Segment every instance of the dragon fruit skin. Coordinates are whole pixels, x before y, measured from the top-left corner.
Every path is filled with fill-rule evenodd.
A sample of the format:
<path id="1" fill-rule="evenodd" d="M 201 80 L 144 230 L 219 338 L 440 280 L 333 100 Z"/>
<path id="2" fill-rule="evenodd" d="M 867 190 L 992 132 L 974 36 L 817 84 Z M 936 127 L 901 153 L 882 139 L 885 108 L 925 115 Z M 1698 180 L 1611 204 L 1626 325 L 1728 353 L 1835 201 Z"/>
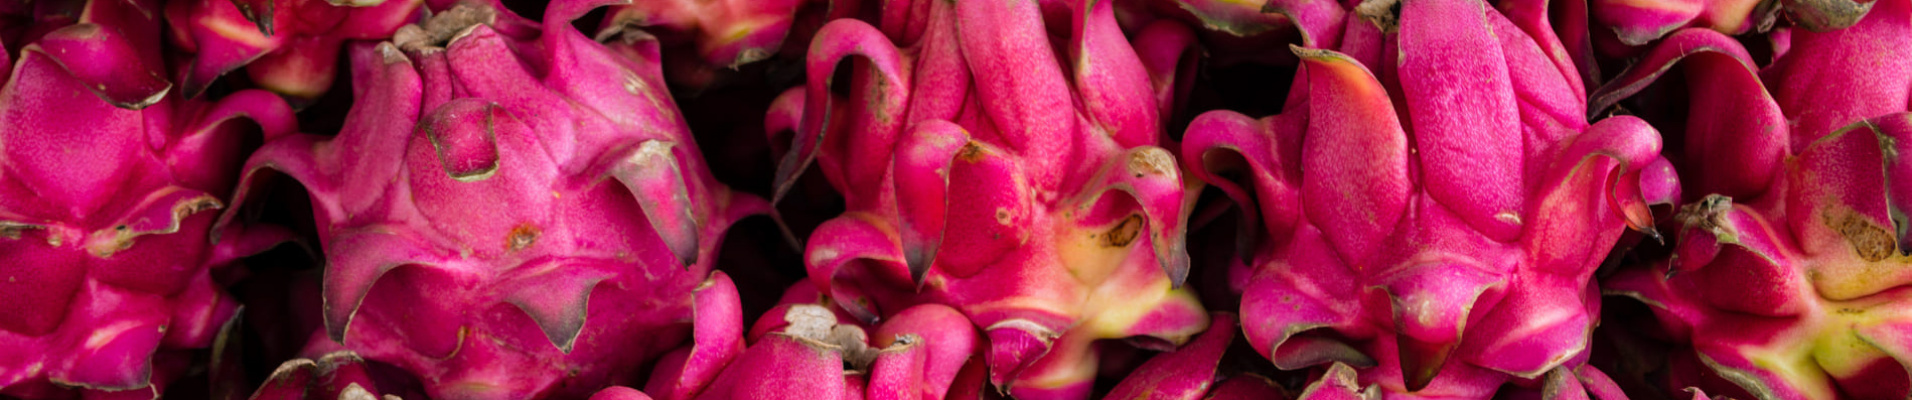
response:
<path id="1" fill-rule="evenodd" d="M 31 16 L 18 53 L 4 56 L 5 83 L 0 86 L 0 255 L 0 356 L 0 396 L 50 398 L 76 395 L 151 398 L 186 372 L 194 349 L 204 349 L 237 306 L 214 281 L 209 272 L 289 238 L 284 231 L 268 228 L 226 230 L 224 241 L 208 241 L 208 232 L 237 176 L 245 136 L 281 135 L 297 130 L 289 107 L 268 92 L 240 91 L 216 103 L 187 101 L 171 94 L 158 49 L 159 21 L 151 18 L 158 2 L 97 1 L 51 5 L 81 12 L 71 20 L 52 13 Z"/>
<path id="2" fill-rule="evenodd" d="M 1193 174 L 1225 191 L 1252 219 L 1248 263 L 1240 267 L 1244 329 L 1250 344 L 1284 370 L 1341 362 L 1360 369 L 1360 380 L 1379 384 L 1383 392 L 1424 397 L 1486 397 L 1504 383 L 1527 381 L 1583 363 L 1600 301 L 1591 276 L 1627 227 L 1651 229 L 1648 204 L 1674 201 L 1678 182 L 1661 156 L 1658 134 L 1638 118 L 1616 117 L 1588 125 L 1577 72 L 1547 26 L 1545 9 L 1496 9 L 1474 0 L 1371 1 L 1357 7 L 1365 21 L 1351 21 L 1340 52 L 1295 47 L 1304 62 L 1284 113 L 1258 120 L 1225 110 L 1202 115 L 1190 126 L 1182 152 Z"/>
<path id="3" fill-rule="evenodd" d="M 253 82 L 264 89 L 298 100 L 316 99 L 330 89 L 337 74 L 337 58 L 345 42 L 351 40 L 383 40 L 414 19 L 423 3 L 418 0 L 325 1 L 311 0 L 184 0 L 167 2 L 165 16 L 172 26 L 171 38 L 184 50 L 195 54 L 183 77 L 182 88 L 187 97 L 196 97 L 219 76 L 243 67 Z"/>
<path id="4" fill-rule="evenodd" d="M 895 314 L 873 329 L 854 320 L 842 320 L 823 298 L 811 291 L 806 302 L 803 288 L 793 288 L 783 303 L 759 318 L 746 335 L 735 285 L 726 274 L 717 271 L 697 292 L 694 343 L 665 357 L 656 368 L 645 389 L 660 399 L 756 399 L 760 398 L 895 399 L 943 399 L 970 366 L 981 341 L 969 321 L 952 307 L 934 304 L 919 305 Z M 982 375 L 971 373 L 968 380 L 981 383 Z"/>
<path id="5" fill-rule="evenodd" d="M 564 1 L 551 4 L 541 27 L 483 5 L 463 4 L 436 15 L 423 26 L 402 27 L 391 42 L 352 48 L 356 104 L 337 138 L 303 134 L 270 142 L 246 164 L 248 181 L 266 171 L 289 175 L 308 190 L 328 265 L 323 288 L 327 336 L 370 360 L 393 364 L 419 377 L 430 397 L 467 399 L 581 397 L 600 387 L 623 383 L 687 334 L 692 291 L 711 267 L 722 234 L 735 219 L 767 210 L 763 201 L 733 193 L 711 179 L 658 75 L 656 46 L 637 31 L 598 43 L 576 31 L 568 22 L 604 2 Z"/>
<path id="6" fill-rule="evenodd" d="M 1170 20 L 1144 30 L 1131 45 L 1116 25 L 1110 2 L 1087 2 L 1077 11 L 1067 38 L 1050 37 L 1036 2 L 932 2 L 922 24 L 882 24 L 883 30 L 857 20 L 836 20 L 823 28 L 811 45 L 807 86 L 778 101 L 767 118 L 770 133 L 794 127 L 797 131 L 775 179 L 780 197 L 812 161 L 845 199 L 847 213 L 824 223 L 810 235 L 806 254 L 810 280 L 854 318 L 869 322 L 919 304 L 943 304 L 960 310 L 991 339 L 986 357 L 991 383 L 1016 398 L 1085 398 L 1098 366 L 1091 345 L 1095 340 L 1146 337 L 1145 343 L 1179 344 L 1207 325 L 1207 314 L 1191 291 L 1178 287 L 1188 268 L 1182 233 L 1185 217 L 1184 181 L 1171 153 L 1153 145 L 1165 137 L 1161 115 L 1173 104 L 1173 92 L 1151 84 L 1171 77 L 1192 35 Z M 831 93 L 833 71 L 848 59 L 853 73 L 848 97 Z M 1059 52 L 1049 42 L 1067 43 Z"/>
<path id="7" fill-rule="evenodd" d="M 1691 346 L 1707 368 L 1739 386 L 1707 391 L 1741 390 L 1763 399 L 1891 398 L 1912 395 L 1912 380 L 1905 375 L 1912 357 L 1905 332 L 1912 332 L 1912 298 L 1907 298 L 1907 225 L 1903 206 L 1901 157 L 1912 134 L 1912 21 L 1912 4 L 1902 0 L 1881 1 L 1854 27 L 1834 32 L 1793 32 L 1793 49 L 1760 71 L 1737 41 L 1714 32 L 1689 28 L 1671 35 L 1635 68 L 1595 94 L 1600 107 L 1633 95 L 1678 65 L 1692 93 L 1681 169 L 1690 176 L 1687 192 L 1702 195 L 1680 210 L 1681 231 L 1671 260 L 1624 271 L 1602 283 L 1610 295 L 1634 297 L 1651 307 L 1670 339 Z"/>

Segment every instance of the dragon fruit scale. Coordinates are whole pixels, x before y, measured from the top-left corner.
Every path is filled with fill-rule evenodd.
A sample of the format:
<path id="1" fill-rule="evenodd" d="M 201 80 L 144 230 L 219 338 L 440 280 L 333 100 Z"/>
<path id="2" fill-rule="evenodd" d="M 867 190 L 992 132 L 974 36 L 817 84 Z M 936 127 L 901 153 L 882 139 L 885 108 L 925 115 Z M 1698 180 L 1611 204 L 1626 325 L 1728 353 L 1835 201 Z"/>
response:
<path id="1" fill-rule="evenodd" d="M 1230 111 L 1209 112 L 1190 125 L 1182 151 L 1192 173 L 1229 194 L 1253 221 L 1241 277 L 1243 329 L 1250 344 L 1284 370 L 1343 363 L 1358 369 L 1360 382 L 1379 385 L 1383 392 L 1421 397 L 1485 398 L 1507 383 L 1526 385 L 1555 371 L 1581 372 L 1599 309 L 1599 292 L 1591 277 L 1628 227 L 1652 232 L 1649 204 L 1673 202 L 1679 185 L 1660 150 L 1660 136 L 1641 119 L 1623 116 L 1588 124 L 1578 73 L 1548 26 L 1545 4 L 1509 3 L 1499 9 L 1479 0 L 1372 0 L 1357 6 L 1338 51 L 1293 47 L 1304 62 L 1283 113 L 1258 120 Z"/>
<path id="2" fill-rule="evenodd" d="M 1119 31 L 1110 1 L 1077 2 L 1069 30 L 1049 29 L 1035 1 L 929 1 L 928 10 L 909 23 L 882 22 L 883 30 L 858 20 L 835 20 L 820 30 L 809 51 L 807 85 L 778 100 L 766 122 L 772 133 L 795 127 L 794 143 L 781 161 L 776 180 L 779 197 L 812 162 L 845 199 L 847 213 L 826 222 L 809 235 L 806 254 L 810 280 L 850 316 L 869 324 L 921 304 L 943 304 L 958 310 L 983 331 L 990 345 L 984 352 L 990 381 L 1006 394 L 1022 399 L 1087 398 L 1097 370 L 1096 340 L 1121 339 L 1157 348 L 1183 342 L 1208 325 L 1208 315 L 1190 290 L 1179 286 L 1189 266 L 1182 233 L 1186 218 L 1185 182 L 1171 153 L 1155 145 L 1165 136 L 1162 117 L 1174 96 L 1155 84 L 1168 81 L 1189 44 L 1190 32 L 1173 21 L 1161 21 L 1130 41 Z M 838 65 L 851 69 L 847 95 L 832 90 Z"/>
<path id="3" fill-rule="evenodd" d="M 416 0 L 172 0 L 165 5 L 165 16 L 170 24 L 172 41 L 194 55 L 183 76 L 182 87 L 187 97 L 196 97 L 221 75 L 243 67 L 252 81 L 260 87 L 300 101 L 315 100 L 331 88 L 337 74 L 338 56 L 345 42 L 351 40 L 384 40 L 417 16 L 423 2 Z"/>
<path id="4" fill-rule="evenodd" d="M 596 42 L 574 29 L 569 21 L 608 1 L 553 1 L 540 25 L 484 3 L 462 3 L 397 32 L 392 41 L 351 48 L 355 104 L 338 136 L 298 135 L 271 141 L 246 163 L 247 183 L 272 174 L 290 175 L 307 189 L 327 264 L 322 288 L 326 336 L 368 360 L 391 364 L 417 376 L 431 398 L 510 399 L 582 397 L 604 386 L 630 383 L 642 367 L 687 337 L 693 290 L 710 271 L 723 232 L 737 219 L 768 210 L 764 201 L 730 191 L 710 177 L 663 84 L 654 40 L 635 30 Z"/>
<path id="5" fill-rule="evenodd" d="M 1685 146 L 1679 166 L 1690 177 L 1686 192 L 1699 195 L 1677 213 L 1678 237 L 1671 259 L 1625 270 L 1602 283 L 1610 295 L 1636 298 L 1651 308 L 1667 338 L 1692 348 L 1707 371 L 1732 383 L 1725 387 L 1703 387 L 1708 393 L 1741 393 L 1762 399 L 1902 398 L 1912 394 L 1912 335 L 1912 297 L 1908 297 L 1908 237 L 1905 155 L 1912 140 L 1912 1 L 1879 0 L 1865 18 L 1848 30 L 1793 33 L 1793 49 L 1764 69 L 1758 69 L 1737 41 L 1712 31 L 1689 29 L 1672 34 L 1624 76 L 1595 93 L 1601 107 L 1637 94 L 1677 66 L 1683 73 L 1689 111 L 1683 131 Z"/>
<path id="6" fill-rule="evenodd" d="M 93 1 L 38 5 L 25 14 L 16 53 L 0 52 L 0 73 L 6 74 L 0 89 L 0 381 L 0 397 L 42 398 L 91 397 L 154 398 L 189 371 L 194 350 L 210 346 L 218 328 L 234 314 L 237 305 L 213 279 L 212 271 L 290 238 L 287 232 L 274 228 L 228 229 L 216 244 L 208 235 L 236 180 L 249 136 L 281 136 L 297 130 L 290 108 L 269 92 L 241 90 L 215 103 L 182 100 L 166 79 L 158 43 L 160 22 L 152 17 L 160 6 L 154 1 Z"/>

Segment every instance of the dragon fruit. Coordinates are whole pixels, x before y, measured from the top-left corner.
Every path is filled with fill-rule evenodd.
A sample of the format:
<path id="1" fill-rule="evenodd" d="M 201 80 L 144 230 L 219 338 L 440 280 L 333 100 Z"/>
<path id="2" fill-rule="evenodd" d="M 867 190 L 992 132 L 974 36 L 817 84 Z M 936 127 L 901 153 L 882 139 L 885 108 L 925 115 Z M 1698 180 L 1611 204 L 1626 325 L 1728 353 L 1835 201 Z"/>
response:
<path id="1" fill-rule="evenodd" d="M 1687 29 L 1671 35 L 1635 68 L 1596 94 L 1598 109 L 1643 90 L 1677 65 L 1684 73 L 1690 111 L 1685 122 L 1681 171 L 1690 174 L 1685 192 L 1700 196 L 1678 211 L 1679 237 L 1670 259 L 1621 272 L 1602 284 L 1610 294 L 1638 298 L 1652 309 L 1669 339 L 1691 346 L 1707 369 L 1737 385 L 1705 388 L 1708 392 L 1743 393 L 1764 399 L 1900 398 L 1912 394 L 1906 366 L 1911 365 L 1912 298 L 1907 298 L 1908 224 L 1905 214 L 1902 158 L 1912 140 L 1912 13 L 1912 1 L 1879 0 L 1864 19 L 1847 30 L 1793 33 L 1793 50 L 1760 71 L 1737 41 L 1709 30 Z"/>
<path id="2" fill-rule="evenodd" d="M 645 389 L 659 399 L 821 398 L 826 399 L 943 399 L 970 364 L 979 342 L 971 323 L 953 308 L 936 304 L 919 305 L 895 314 L 873 330 L 853 320 L 842 320 L 821 297 L 798 286 L 785 295 L 785 302 L 759 318 L 746 337 L 736 287 L 728 276 L 718 271 L 696 292 L 695 343 L 672 353 L 659 363 Z M 981 383 L 980 372 L 971 372 L 971 381 Z"/>
<path id="3" fill-rule="evenodd" d="M 208 347 L 220 325 L 233 315 L 236 305 L 213 280 L 211 272 L 290 237 L 285 231 L 268 228 L 229 230 L 218 244 L 209 240 L 209 231 L 236 179 L 246 136 L 279 136 L 297 130 L 289 108 L 270 93 L 242 90 L 216 103 L 185 101 L 169 91 L 158 44 L 157 2 L 93 1 L 40 4 L 25 15 L 28 24 L 10 38 L 24 42 L 17 55 L 0 51 L 0 74 L 7 74 L 0 92 L 0 255 L 0 381 L 0 396 L 46 398 L 85 394 L 152 398 L 187 371 L 193 350 Z"/>
<path id="4" fill-rule="evenodd" d="M 1659 135 L 1640 119 L 1622 116 L 1588 124 L 1579 76 L 1548 24 L 1544 4 L 1508 4 L 1501 10 L 1477 0 L 1376 0 L 1361 4 L 1341 43 L 1343 52 L 1294 47 L 1304 61 L 1283 113 L 1259 120 L 1229 111 L 1210 112 L 1191 123 L 1182 152 L 1193 174 L 1225 191 L 1251 217 L 1247 263 L 1238 266 L 1245 334 L 1250 344 L 1284 370 L 1341 363 L 1360 369 L 1359 381 L 1379 385 L 1382 391 L 1428 397 L 1486 398 L 1507 382 L 1526 384 L 1558 371 L 1580 378 L 1542 382 L 1609 382 L 1582 365 L 1600 305 L 1592 275 L 1627 228 L 1652 230 L 1649 204 L 1673 201 L 1677 180 L 1660 152 Z"/>
<path id="5" fill-rule="evenodd" d="M 722 234 L 734 220 L 766 210 L 767 202 L 731 191 L 711 179 L 659 76 L 656 44 L 640 31 L 592 41 L 569 23 L 605 1 L 552 2 L 540 25 L 484 4 L 464 3 L 399 30 L 391 42 L 355 45 L 351 50 L 355 104 L 338 136 L 298 135 L 271 141 L 247 162 L 243 201 L 255 180 L 281 173 L 297 180 L 310 194 L 317 231 L 328 264 L 322 287 L 326 336 L 369 360 L 392 364 L 418 377 L 431 398 L 512 399 L 581 397 L 604 386 L 628 383 L 640 368 L 686 338 L 693 290 L 711 268 Z"/>
<path id="6" fill-rule="evenodd" d="M 1179 286 L 1188 270 L 1183 234 L 1186 185 L 1171 153 L 1155 145 L 1165 135 L 1161 116 L 1174 100 L 1151 77 L 1170 76 L 1182 54 L 1154 35 L 1189 38 L 1186 29 L 1167 21 L 1143 31 L 1131 46 L 1117 26 L 1110 2 L 1086 2 L 1076 11 L 1069 38 L 1051 38 L 1036 2 L 931 1 L 920 22 L 883 24 L 882 30 L 858 20 L 836 20 L 822 28 L 809 51 L 807 85 L 778 102 L 767 120 L 772 132 L 794 125 L 798 132 L 776 175 L 780 197 L 812 161 L 844 198 L 847 212 L 811 232 L 806 252 L 810 281 L 852 317 L 866 324 L 925 303 L 955 307 L 984 331 L 991 344 L 985 355 L 990 381 L 1007 394 L 1024 399 L 1087 398 L 1098 367 L 1095 340 L 1124 338 L 1156 349 L 1181 343 L 1208 325 L 1207 314 L 1191 291 Z M 834 71 L 853 57 L 864 61 L 847 63 L 852 73 L 847 96 L 832 93 Z M 1051 40 L 1068 44 L 1058 52 Z"/>
<path id="7" fill-rule="evenodd" d="M 176 0 L 166 3 L 165 15 L 172 28 L 172 40 L 185 51 L 196 53 L 181 82 L 186 97 L 196 97 L 220 76 L 243 67 L 257 86 L 297 100 L 309 101 L 322 95 L 331 88 L 337 73 L 338 56 L 344 43 L 350 40 L 382 40 L 390 37 L 397 29 L 413 20 L 422 3 L 417 0 Z"/>

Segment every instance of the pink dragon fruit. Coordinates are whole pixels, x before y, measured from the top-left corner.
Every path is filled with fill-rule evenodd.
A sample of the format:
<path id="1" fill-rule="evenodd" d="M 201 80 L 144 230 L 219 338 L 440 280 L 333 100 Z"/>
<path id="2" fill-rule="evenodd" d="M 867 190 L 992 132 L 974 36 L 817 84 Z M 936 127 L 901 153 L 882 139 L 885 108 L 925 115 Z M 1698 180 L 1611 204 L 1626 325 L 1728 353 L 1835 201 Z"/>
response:
<path id="1" fill-rule="evenodd" d="M 171 23 L 173 41 L 186 51 L 196 53 L 182 80 L 186 97 L 196 97 L 219 76 L 244 66 L 252 81 L 260 87 L 299 100 L 315 99 L 330 89 L 337 74 L 337 61 L 342 45 L 349 40 L 383 40 L 414 19 L 422 3 L 417 0 L 174 0 L 165 5 L 165 17 Z"/>
<path id="2" fill-rule="evenodd" d="M 1507 382 L 1526 384 L 1556 371 L 1608 385 L 1581 367 L 1600 302 L 1592 275 L 1627 228 L 1652 229 L 1648 203 L 1671 202 L 1677 181 L 1661 156 L 1658 134 L 1638 118 L 1616 117 L 1588 125 L 1578 73 L 1548 26 L 1545 4 L 1510 4 L 1499 10 L 1479 0 L 1375 0 L 1360 5 L 1339 52 L 1295 47 L 1304 61 L 1284 113 L 1258 120 L 1225 110 L 1202 115 L 1190 126 L 1182 152 L 1193 174 L 1225 191 L 1253 219 L 1249 263 L 1238 266 L 1244 329 L 1250 344 L 1284 370 L 1341 362 L 1361 369 L 1359 381 L 1379 385 L 1384 392 L 1424 397 L 1485 398 Z"/>
<path id="3" fill-rule="evenodd" d="M 1631 71 L 1595 94 L 1597 108 L 1637 93 L 1678 64 L 1692 93 L 1685 127 L 1681 170 L 1690 173 L 1685 192 L 1704 196 L 1679 210 L 1679 237 L 1670 260 L 1624 271 L 1603 283 L 1609 294 L 1634 297 L 1651 307 L 1669 338 L 1691 346 L 1706 367 L 1738 387 L 1706 388 L 1710 393 L 1742 391 L 1760 399 L 1899 398 L 1912 395 L 1907 365 L 1912 365 L 1912 299 L 1908 294 L 1911 233 L 1905 211 L 1904 154 L 1912 148 L 1912 22 L 1912 1 L 1880 0 L 1857 26 L 1835 32 L 1794 32 L 1792 51 L 1758 72 L 1739 42 L 1709 30 L 1687 29 L 1670 36 Z"/>
<path id="4" fill-rule="evenodd" d="M 872 330 L 854 320 L 841 320 L 824 299 L 803 287 L 793 288 L 783 304 L 761 317 L 746 337 L 736 288 L 728 276 L 718 271 L 696 292 L 695 344 L 667 355 L 658 365 L 645 389 L 660 399 L 745 399 L 770 398 L 869 399 L 943 399 L 962 374 L 970 362 L 980 341 L 968 320 L 951 307 L 934 304 L 919 305 L 897 313 Z M 971 380 L 981 382 L 979 372 Z"/>
<path id="5" fill-rule="evenodd" d="M 798 127 L 790 152 L 782 160 L 776 180 L 780 197 L 813 160 L 845 199 L 847 213 L 825 223 L 810 235 L 807 253 L 810 280 L 851 316 L 867 323 L 925 303 L 953 306 L 983 330 L 991 343 L 986 355 L 990 380 L 1003 392 L 1024 399 L 1087 397 L 1098 365 L 1093 341 L 1125 338 L 1158 348 L 1182 342 L 1208 325 L 1207 315 L 1192 292 L 1178 286 L 1189 268 L 1183 240 L 1185 184 L 1171 153 L 1153 145 L 1165 135 L 1161 116 L 1174 99 L 1151 78 L 1174 75 L 1180 41 L 1151 39 L 1159 35 L 1188 38 L 1187 30 L 1167 21 L 1143 31 L 1131 46 L 1116 25 L 1110 1 L 1084 2 L 1076 10 L 1069 38 L 1051 38 L 1036 2 L 932 1 L 916 23 L 883 23 L 884 31 L 858 20 L 835 20 L 820 31 L 809 52 L 807 86 L 780 100 L 767 121 L 771 132 Z M 836 68 L 855 56 L 847 94 L 831 91 Z M 1068 43 L 1058 51 L 1050 41 Z"/>
<path id="6" fill-rule="evenodd" d="M 232 316 L 236 305 L 213 280 L 209 272 L 290 237 L 282 231 L 270 229 L 228 230 L 223 242 L 210 242 L 208 232 L 236 178 L 246 138 L 260 131 L 271 137 L 297 130 L 289 108 L 269 93 L 243 90 L 215 103 L 193 102 L 170 96 L 158 44 L 157 2 L 92 1 L 34 4 L 13 39 L 24 43 L 17 54 L 0 52 L 0 73 L 7 77 L 0 89 L 0 255 L 0 376 L 0 397 L 48 398 L 84 394 L 148 398 L 159 395 L 168 383 L 186 372 L 194 350 L 209 346 L 219 326 Z"/>
<path id="7" fill-rule="evenodd" d="M 271 141 L 246 163 L 248 181 L 275 171 L 295 178 L 309 193 L 327 264 L 323 285 L 326 336 L 370 360 L 392 364 L 418 376 L 430 397 L 466 399 L 580 397 L 604 386 L 626 383 L 643 366 L 686 338 L 693 290 L 711 268 L 723 232 L 737 219 L 767 210 L 762 200 L 734 193 L 711 179 L 659 76 L 656 44 L 641 32 L 626 32 L 597 43 L 574 29 L 569 21 L 606 2 L 580 0 L 552 2 L 541 25 L 484 4 L 462 4 L 399 30 L 392 42 L 352 47 L 355 106 L 338 136 L 299 135 Z"/>

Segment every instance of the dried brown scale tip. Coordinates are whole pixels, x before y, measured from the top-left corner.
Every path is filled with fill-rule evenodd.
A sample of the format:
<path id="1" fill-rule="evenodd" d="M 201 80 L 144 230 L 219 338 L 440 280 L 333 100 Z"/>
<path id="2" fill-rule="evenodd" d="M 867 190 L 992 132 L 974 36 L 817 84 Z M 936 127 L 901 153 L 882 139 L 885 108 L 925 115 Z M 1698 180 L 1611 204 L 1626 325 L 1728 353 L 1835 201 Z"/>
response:
<path id="1" fill-rule="evenodd" d="M 497 11 L 488 6 L 471 3 L 460 3 L 451 9 L 436 14 L 425 21 L 423 26 L 412 24 L 401 27 L 392 37 L 392 43 L 409 52 L 416 52 L 432 50 L 440 50 L 456 38 L 468 34 L 471 29 L 478 25 L 491 25 L 497 21 Z"/>

